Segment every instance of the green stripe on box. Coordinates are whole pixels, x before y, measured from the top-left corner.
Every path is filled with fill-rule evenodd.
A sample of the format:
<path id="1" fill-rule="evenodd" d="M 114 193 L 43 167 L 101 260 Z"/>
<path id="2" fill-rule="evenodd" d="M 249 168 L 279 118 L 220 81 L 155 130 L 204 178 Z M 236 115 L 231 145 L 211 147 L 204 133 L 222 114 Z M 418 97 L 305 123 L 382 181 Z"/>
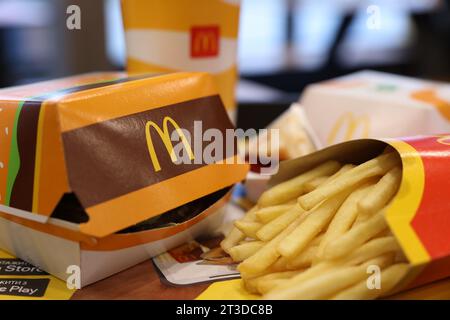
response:
<path id="1" fill-rule="evenodd" d="M 14 182 L 17 176 L 20 166 L 20 159 L 18 147 L 17 134 L 17 128 L 20 114 L 25 101 L 21 101 L 16 111 L 13 128 L 12 129 L 12 138 L 11 142 L 10 155 L 8 167 L 8 174 L 7 179 L 6 192 L 5 205 L 10 205 L 11 194 Z"/>

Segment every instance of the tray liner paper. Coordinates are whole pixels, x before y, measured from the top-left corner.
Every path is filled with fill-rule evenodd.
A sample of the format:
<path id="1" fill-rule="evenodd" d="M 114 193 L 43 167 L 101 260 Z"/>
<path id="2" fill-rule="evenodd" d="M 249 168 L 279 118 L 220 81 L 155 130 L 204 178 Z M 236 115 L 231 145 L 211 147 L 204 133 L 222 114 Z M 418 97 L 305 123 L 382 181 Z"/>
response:
<path id="1" fill-rule="evenodd" d="M 69 300 L 76 290 L 69 290 L 64 281 L 60 280 L 37 268 L 0 250 L 0 300 Z"/>

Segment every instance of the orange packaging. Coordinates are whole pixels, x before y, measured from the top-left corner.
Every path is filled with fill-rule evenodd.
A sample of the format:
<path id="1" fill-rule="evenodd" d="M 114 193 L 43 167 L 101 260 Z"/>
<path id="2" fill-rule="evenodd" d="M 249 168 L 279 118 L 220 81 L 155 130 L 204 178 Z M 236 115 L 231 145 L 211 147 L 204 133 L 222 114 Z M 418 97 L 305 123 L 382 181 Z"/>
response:
<path id="1" fill-rule="evenodd" d="M 125 31 L 127 54 L 127 71 L 132 73 L 149 72 L 198 71 L 211 73 L 218 87 L 220 95 L 227 110 L 233 115 L 235 108 L 235 86 L 237 78 L 237 40 L 239 24 L 240 0 L 122 0 L 122 13 Z"/>
<path id="2" fill-rule="evenodd" d="M 402 179 L 398 192 L 386 210 L 385 215 L 388 225 L 412 267 L 409 274 L 399 284 L 395 291 L 404 290 L 445 278 L 450 276 L 450 182 L 449 178 L 450 166 L 450 133 L 432 136 L 420 136 L 387 140 L 363 139 L 350 141 L 331 146 L 314 153 L 292 160 L 282 162 L 278 173 L 270 180 L 269 184 L 274 185 L 294 177 L 328 160 L 337 160 L 343 163 L 351 163 L 358 164 L 369 160 L 382 153 L 388 144 L 394 148 L 401 158 L 402 166 Z M 200 299 L 254 299 L 258 297 L 248 294 L 236 279 L 226 283 L 215 283 L 198 298 Z"/>
<path id="3" fill-rule="evenodd" d="M 193 135 L 194 121 L 201 121 L 204 130 L 214 128 L 223 132 L 233 128 L 211 77 L 203 73 L 179 73 L 151 76 L 128 77 L 123 73 L 95 73 L 0 90 L 0 197 L 0 247 L 62 279 L 67 279 L 69 266 L 78 266 L 81 270 L 81 285 L 87 285 L 182 243 L 190 238 L 215 228 L 221 223 L 222 205 L 229 196 L 231 186 L 245 177 L 248 166 L 233 160 L 222 164 L 206 162 L 178 163 L 170 135 L 176 131 L 191 161 L 196 157 L 191 150 L 191 146 L 181 129 Z M 163 215 L 182 206 L 196 206 L 208 197 L 208 207 L 184 219 L 171 220 Z M 151 218 L 155 221 L 164 221 L 159 227 L 131 232 L 125 230 Z"/>

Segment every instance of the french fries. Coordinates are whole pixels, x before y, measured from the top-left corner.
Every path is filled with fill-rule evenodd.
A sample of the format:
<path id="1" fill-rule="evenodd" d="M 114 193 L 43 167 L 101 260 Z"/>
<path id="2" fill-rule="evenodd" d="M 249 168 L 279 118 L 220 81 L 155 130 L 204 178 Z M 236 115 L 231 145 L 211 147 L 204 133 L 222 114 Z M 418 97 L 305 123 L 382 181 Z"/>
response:
<path id="1" fill-rule="evenodd" d="M 252 293 L 261 293 L 260 289 L 259 291 L 259 286 L 263 286 L 263 291 L 266 291 L 267 286 L 267 282 L 274 284 L 272 281 L 279 280 L 287 279 L 299 273 L 301 271 L 283 271 L 281 272 L 276 272 L 252 278 L 247 281 L 246 281 L 245 285 L 248 291 Z"/>
<path id="2" fill-rule="evenodd" d="M 235 227 L 232 227 L 231 231 L 229 233 L 225 239 L 220 244 L 223 250 L 228 253 L 228 250 L 246 238 L 245 234 Z M 258 208 L 255 206 L 247 212 L 243 218 L 240 220 L 245 221 L 255 221 L 256 219 L 256 212 Z"/>
<path id="3" fill-rule="evenodd" d="M 234 222 L 234 226 L 242 232 L 246 237 L 253 238 L 257 238 L 256 234 L 259 229 L 263 226 L 263 224 L 258 222 L 254 221 L 237 220 Z"/>
<path id="4" fill-rule="evenodd" d="M 361 263 L 365 261 L 387 253 L 399 252 L 400 248 L 397 242 L 393 236 L 383 237 L 374 239 L 366 243 L 354 251 L 346 257 L 342 259 L 342 264 L 355 265 Z"/>
<path id="5" fill-rule="evenodd" d="M 393 259 L 392 255 L 385 255 L 359 266 L 353 266 L 339 267 L 334 270 L 316 277 L 311 278 L 304 282 L 295 286 L 290 286 L 281 290 L 276 287 L 264 298 L 273 300 L 276 299 L 323 299 L 328 298 L 337 292 L 347 287 L 355 284 L 364 279 L 367 275 L 366 269 L 370 265 L 377 265 L 383 267 L 392 263 Z"/>
<path id="6" fill-rule="evenodd" d="M 399 164 L 399 160 L 395 153 L 389 153 L 387 154 L 383 154 L 356 167 L 342 174 L 334 180 L 323 185 L 311 192 L 300 197 L 299 198 L 299 202 L 305 210 L 309 210 L 318 204 L 322 201 L 343 191 L 370 177 L 379 176 L 384 174 Z"/>
<path id="7" fill-rule="evenodd" d="M 401 176 L 401 170 L 399 167 L 395 167 L 385 174 L 368 194 L 364 199 L 361 199 L 358 204 L 358 208 L 361 213 L 360 216 L 363 220 L 367 220 L 371 215 L 380 210 L 386 205 L 388 200 L 392 198 L 397 191 L 400 184 Z"/>
<path id="8" fill-rule="evenodd" d="M 337 177 L 353 168 L 355 166 L 351 164 L 347 164 L 343 166 L 338 170 L 338 171 L 331 176 L 326 176 L 318 177 L 304 184 L 304 192 L 307 193 L 311 192 L 319 186 L 327 182 L 330 182 L 336 179 Z"/>
<path id="9" fill-rule="evenodd" d="M 264 245 L 260 250 L 250 257 L 242 262 L 238 267 L 238 268 L 241 273 L 254 274 L 256 275 L 263 272 L 268 268 L 279 258 L 280 254 L 277 249 L 279 243 L 289 234 L 293 231 L 300 222 L 300 218 L 296 218 L 298 219 L 286 228 L 286 229 Z"/>
<path id="10" fill-rule="evenodd" d="M 331 220 L 333 216 L 346 197 L 348 193 L 342 193 L 325 201 L 314 210 L 312 210 L 311 214 L 305 219 L 304 223 L 301 224 L 279 244 L 278 249 L 281 255 L 286 257 L 291 258 L 300 253 L 316 235 L 318 235 Z"/>
<path id="11" fill-rule="evenodd" d="M 240 262 L 246 259 L 251 256 L 255 253 L 260 249 L 261 249 L 264 244 L 262 241 L 251 241 L 241 244 L 240 244 L 229 249 L 228 253 L 235 262 Z"/>
<path id="12" fill-rule="evenodd" d="M 266 191 L 262 194 L 258 202 L 258 206 L 264 207 L 282 204 L 298 197 L 304 192 L 303 188 L 304 184 L 318 177 L 330 175 L 334 173 L 340 169 L 340 164 L 335 161 L 329 161 L 299 176 L 281 183 Z"/>
<path id="13" fill-rule="evenodd" d="M 324 251 L 326 246 L 330 243 L 334 241 L 347 232 L 352 226 L 358 215 L 358 204 L 361 199 L 373 188 L 373 185 L 369 182 L 360 187 L 347 197 L 341 207 L 339 208 L 325 233 L 323 241 L 320 244 L 317 251 L 316 261 L 323 258 Z"/>
<path id="14" fill-rule="evenodd" d="M 318 187 L 322 184 L 326 182 L 330 177 L 331 176 L 320 176 L 322 177 L 318 177 L 304 184 L 303 191 L 306 193 L 308 193 L 312 191 Z"/>
<path id="15" fill-rule="evenodd" d="M 300 217 L 304 217 L 305 211 L 297 204 L 289 210 L 275 219 L 260 228 L 256 233 L 257 238 L 263 241 L 268 241 L 272 239 L 282 231 L 290 224 L 298 218 Z"/>
<path id="16" fill-rule="evenodd" d="M 255 214 L 257 219 L 258 220 L 265 224 L 275 219 L 293 207 L 294 207 L 294 203 L 292 204 L 283 205 L 279 205 L 258 209 Z"/>
<path id="17" fill-rule="evenodd" d="M 264 299 L 371 299 L 384 296 L 393 290 L 407 274 L 409 267 L 398 243 L 390 232 L 384 217 L 385 210 L 395 195 L 400 185 L 402 172 L 399 157 L 392 152 L 385 152 L 377 157 L 358 165 L 350 164 L 342 165 L 335 161 L 329 161 L 295 177 L 279 184 L 264 192 L 257 204 L 243 219 L 235 222 L 235 227 L 222 243 L 223 249 L 230 254 L 233 260 L 240 263 L 237 268 L 241 273 L 245 286 L 250 292 L 263 295 Z M 367 287 L 368 267 L 374 265 L 380 269 L 381 289 L 373 290 Z M 238 244 L 246 238 L 248 242 Z"/>
<path id="18" fill-rule="evenodd" d="M 404 263 L 398 263 L 387 268 L 381 272 L 380 279 L 381 279 L 380 288 L 370 289 L 368 288 L 366 280 L 360 282 L 336 295 L 331 299 L 335 300 L 363 300 L 374 299 L 378 297 L 383 296 L 391 291 L 401 280 L 407 273 L 409 269 L 408 264 Z"/>
<path id="19" fill-rule="evenodd" d="M 294 258 L 290 259 L 286 259 L 286 265 L 288 269 L 295 269 L 303 267 L 307 267 L 311 265 L 316 256 L 317 256 L 318 246 L 314 246 L 310 245 L 300 254 L 298 255 Z"/>
<path id="20" fill-rule="evenodd" d="M 352 229 L 341 237 L 328 245 L 325 249 L 323 255 L 324 259 L 335 259 L 343 256 L 351 252 L 371 238 L 382 231 L 388 227 L 384 218 L 383 212 L 380 212 L 371 218 L 367 221 Z"/>

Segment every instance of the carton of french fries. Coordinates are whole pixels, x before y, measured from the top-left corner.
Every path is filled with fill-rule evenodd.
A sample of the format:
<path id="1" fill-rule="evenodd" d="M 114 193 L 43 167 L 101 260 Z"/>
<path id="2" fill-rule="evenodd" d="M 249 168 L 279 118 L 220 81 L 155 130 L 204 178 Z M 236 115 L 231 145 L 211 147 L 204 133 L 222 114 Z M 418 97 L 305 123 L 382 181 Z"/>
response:
<path id="1" fill-rule="evenodd" d="M 303 157 L 281 163 L 279 172 L 271 179 L 269 188 L 262 194 L 257 203 L 243 218 L 234 222 L 234 227 L 220 245 L 238 265 L 245 291 L 267 299 L 369 299 L 382 298 L 399 291 L 450 276 L 450 203 L 448 199 L 450 195 L 450 135 L 439 135 L 387 140 L 362 139 L 341 143 Z"/>

